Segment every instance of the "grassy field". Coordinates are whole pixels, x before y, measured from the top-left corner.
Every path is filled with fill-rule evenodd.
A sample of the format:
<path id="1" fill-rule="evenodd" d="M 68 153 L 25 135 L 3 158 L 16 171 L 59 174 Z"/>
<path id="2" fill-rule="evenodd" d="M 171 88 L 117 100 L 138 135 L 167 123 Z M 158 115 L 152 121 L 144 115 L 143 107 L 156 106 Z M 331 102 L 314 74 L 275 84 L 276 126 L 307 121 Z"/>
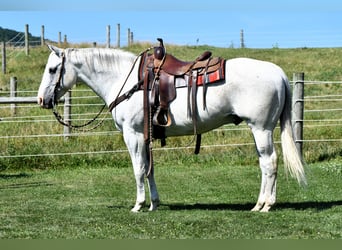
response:
<path id="1" fill-rule="evenodd" d="M 135 185 L 130 168 L 105 167 L 78 167 L 74 169 L 51 170 L 40 172 L 24 171 L 13 174 L 0 174 L 0 238 L 27 238 L 48 239 L 52 238 L 89 239 L 155 239 L 280 239 L 341 239 L 342 235 L 341 215 L 342 211 L 342 195 L 340 191 L 342 172 L 341 161 L 326 162 L 324 167 L 320 164 L 312 164 L 308 166 L 309 172 L 308 177 L 310 185 L 304 190 L 291 180 L 287 180 L 280 170 L 278 203 L 269 214 L 249 212 L 255 203 L 259 185 L 259 170 L 254 166 L 233 166 L 222 160 L 214 164 L 202 162 L 200 167 L 196 164 L 182 165 L 174 164 L 171 169 L 167 163 L 160 164 L 156 170 L 157 182 L 161 196 L 161 205 L 158 211 L 153 213 L 145 212 L 134 214 L 129 211 L 134 202 Z"/>
<path id="2" fill-rule="evenodd" d="M 340 191 L 342 172 L 341 161 L 326 162 L 324 167 L 320 164 L 309 164 L 309 186 L 304 190 L 291 180 L 287 180 L 280 170 L 278 202 L 274 209 L 269 214 L 255 213 L 248 211 L 253 207 L 259 187 L 259 170 L 254 166 L 232 166 L 224 161 L 219 161 L 214 165 L 209 162 L 203 165 L 191 164 L 187 166 L 174 164 L 171 169 L 167 164 L 160 164 L 156 171 L 159 188 L 162 197 L 160 209 L 153 213 L 144 212 L 134 215 L 128 211 L 134 203 L 135 185 L 130 168 L 102 167 L 79 167 L 74 169 L 52 170 L 40 172 L 24 171 L 13 174 L 0 174 L 0 238 L 36 238 L 40 239 L 53 238 L 127 238 L 131 239 L 174 238 L 224 239 L 239 238 L 267 239 L 274 238 L 278 239 L 319 238 L 330 239 L 342 237 L 341 213 L 342 209 L 342 195 Z"/>
<path id="3" fill-rule="evenodd" d="M 214 239 L 245 238 L 273 238 L 282 239 L 305 238 L 342 238 L 342 196 L 341 191 L 342 169 L 342 151 L 341 142 L 304 142 L 304 154 L 309 186 L 303 189 L 284 176 L 281 161 L 278 186 L 278 203 L 269 214 L 253 213 L 249 211 L 256 201 L 260 183 L 260 173 L 254 146 L 247 146 L 203 148 L 199 156 L 192 155 L 192 150 L 177 149 L 170 151 L 157 151 L 155 155 L 156 179 L 162 203 L 158 212 L 133 214 L 129 212 L 135 198 L 135 184 L 128 153 L 40 157 L 0 158 L 0 238 L 149 238 L 209 238 Z M 191 60 L 206 50 L 211 50 L 214 54 L 228 59 L 242 56 L 271 61 L 282 67 L 291 80 L 293 72 L 304 71 L 307 80 L 342 81 L 342 48 L 312 49 L 308 48 L 288 49 L 228 49 L 205 46 L 183 47 L 169 45 L 167 51 L 185 60 Z M 13 119 L 9 108 L 3 108 L 0 115 L 3 120 L 0 124 L 0 153 L 5 156 L 88 151 L 115 150 L 125 148 L 121 136 L 77 136 L 65 141 L 63 137 L 23 138 L 6 138 L 11 135 L 21 135 L 56 134 L 61 133 L 61 127 L 57 122 L 27 123 L 4 123 L 6 119 Z M 15 54 L 8 59 L 8 74 L 0 76 L 0 88 L 6 93 L 10 76 L 17 76 L 19 89 L 37 91 L 49 52 L 46 48 L 31 49 L 31 55 Z M 306 120 L 327 119 L 333 120 L 319 127 L 304 127 L 304 139 L 341 138 L 342 127 L 333 125 L 341 116 L 341 111 L 325 113 L 317 112 L 304 114 Z M 253 143 L 252 134 L 247 130 L 229 132 L 220 130 L 203 135 L 203 144 Z M 327 84 L 305 86 L 305 96 L 341 94 L 341 85 Z M 17 117 L 25 116 L 27 120 L 37 119 L 30 117 L 51 115 L 51 111 L 34 108 L 18 108 Z M 308 102 L 304 105 L 307 110 L 325 108 L 340 109 L 340 102 Z M 187 146 L 193 137 L 168 138 L 168 147 Z M 128 50 L 138 53 L 151 45 L 149 44 L 136 44 Z M 113 131 L 113 122 L 109 119 L 97 131 Z M 79 113 L 99 110 L 88 106 L 74 109 Z M 82 99 L 79 103 L 99 102 L 95 100 Z M 279 140 L 279 129 L 276 129 L 275 140 Z M 75 92 L 75 96 L 83 96 L 84 92 Z M 277 150 L 281 159 L 281 150 L 277 143 Z M 84 90 L 85 86 L 79 85 L 77 89 Z M 32 96 L 32 93 L 19 93 L 23 95 Z"/>

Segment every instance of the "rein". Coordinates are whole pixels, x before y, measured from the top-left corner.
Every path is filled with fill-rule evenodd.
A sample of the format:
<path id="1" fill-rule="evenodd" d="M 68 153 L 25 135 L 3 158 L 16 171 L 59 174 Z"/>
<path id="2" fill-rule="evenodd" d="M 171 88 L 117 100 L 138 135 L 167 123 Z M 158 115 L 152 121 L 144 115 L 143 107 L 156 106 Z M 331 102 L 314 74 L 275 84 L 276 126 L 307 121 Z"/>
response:
<path id="1" fill-rule="evenodd" d="M 54 90 L 53 107 L 52 111 L 56 119 L 60 124 L 70 128 L 71 129 L 75 129 L 79 130 L 91 124 L 97 120 L 97 119 L 103 111 L 106 106 L 106 104 L 104 104 L 100 111 L 96 114 L 94 118 L 83 124 L 79 125 L 73 125 L 68 122 L 66 122 L 57 110 L 57 106 L 58 102 L 56 97 L 57 95 L 57 91 L 60 90 L 63 84 L 63 80 L 64 80 L 63 76 L 65 71 L 65 55 L 64 50 L 61 54 L 62 61 L 60 65 L 61 65 L 60 73 L 56 82 L 55 88 Z M 93 127 L 86 130 L 81 130 L 84 131 L 90 131 L 100 126 L 104 121 L 104 119 L 102 119 L 99 123 L 94 126 Z"/>
<path id="2" fill-rule="evenodd" d="M 65 121 L 64 120 L 62 116 L 60 115 L 54 105 L 53 112 L 53 113 L 56 119 L 60 124 L 68 127 L 72 129 L 77 129 L 79 130 L 91 124 L 97 120 L 97 119 L 103 111 L 106 106 L 105 103 L 100 110 L 95 116 L 94 118 L 83 124 L 79 125 L 73 125 Z M 100 126 L 104 121 L 104 119 L 102 119 L 99 123 L 94 126 L 93 127 L 82 131 L 90 131 Z"/>

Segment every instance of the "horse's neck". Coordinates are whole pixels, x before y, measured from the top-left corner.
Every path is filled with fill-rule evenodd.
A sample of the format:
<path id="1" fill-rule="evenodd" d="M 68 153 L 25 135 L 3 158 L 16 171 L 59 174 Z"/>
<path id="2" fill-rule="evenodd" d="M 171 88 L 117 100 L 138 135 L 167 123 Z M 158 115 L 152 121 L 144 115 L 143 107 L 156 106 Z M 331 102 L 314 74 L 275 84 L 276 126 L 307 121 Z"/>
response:
<path id="1" fill-rule="evenodd" d="M 109 49 L 81 49 L 77 50 L 70 51 L 70 57 L 73 64 L 75 65 L 78 72 L 78 77 L 82 80 L 95 92 L 109 105 L 117 96 L 128 74 L 132 67 L 135 56 L 133 54 L 119 50 Z M 130 88 L 130 82 L 137 81 L 137 68 L 136 66 L 131 75 L 129 83 L 125 87 L 124 89 Z"/>

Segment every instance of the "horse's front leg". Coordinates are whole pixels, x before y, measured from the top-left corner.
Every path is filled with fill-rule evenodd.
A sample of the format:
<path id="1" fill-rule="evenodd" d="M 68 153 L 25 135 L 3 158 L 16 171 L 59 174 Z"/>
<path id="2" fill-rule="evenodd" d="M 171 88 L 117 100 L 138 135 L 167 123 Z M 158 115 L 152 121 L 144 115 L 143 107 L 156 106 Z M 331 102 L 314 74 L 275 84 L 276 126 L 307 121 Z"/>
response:
<path id="1" fill-rule="evenodd" d="M 137 192 L 136 202 L 134 206 L 131 211 L 134 212 L 139 212 L 145 204 L 146 201 L 145 196 L 145 189 L 144 180 L 145 174 L 147 174 L 149 170 L 149 160 L 145 142 L 144 141 L 144 137 L 142 133 L 137 132 L 132 129 L 126 129 L 123 134 L 126 145 L 129 151 L 130 156 L 132 161 L 134 174 L 136 182 Z M 153 171 L 152 170 L 148 178 L 148 185 L 149 187 L 151 204 L 149 210 L 151 211 L 156 210 L 159 203 L 159 197 L 155 183 Z"/>
<path id="2" fill-rule="evenodd" d="M 152 169 L 147 177 L 149 187 L 150 195 L 151 205 L 150 203 L 149 211 L 153 211 L 156 210 L 160 203 L 159 196 L 158 194 L 156 185 L 154 177 L 154 169 Z M 148 167 L 148 164 L 147 165 Z"/>

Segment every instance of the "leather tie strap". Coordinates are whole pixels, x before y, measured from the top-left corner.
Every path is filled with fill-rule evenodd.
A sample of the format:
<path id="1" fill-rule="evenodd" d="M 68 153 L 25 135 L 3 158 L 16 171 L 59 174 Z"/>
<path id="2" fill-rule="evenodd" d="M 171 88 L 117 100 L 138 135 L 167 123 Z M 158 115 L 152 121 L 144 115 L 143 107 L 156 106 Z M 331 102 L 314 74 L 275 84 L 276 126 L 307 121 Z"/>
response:
<path id="1" fill-rule="evenodd" d="M 197 72 L 196 70 L 191 72 L 191 76 L 192 80 L 191 85 L 191 100 L 192 108 L 191 108 L 192 113 L 192 117 L 194 130 L 194 134 L 197 135 L 197 96 L 196 98 L 197 92 Z"/>

